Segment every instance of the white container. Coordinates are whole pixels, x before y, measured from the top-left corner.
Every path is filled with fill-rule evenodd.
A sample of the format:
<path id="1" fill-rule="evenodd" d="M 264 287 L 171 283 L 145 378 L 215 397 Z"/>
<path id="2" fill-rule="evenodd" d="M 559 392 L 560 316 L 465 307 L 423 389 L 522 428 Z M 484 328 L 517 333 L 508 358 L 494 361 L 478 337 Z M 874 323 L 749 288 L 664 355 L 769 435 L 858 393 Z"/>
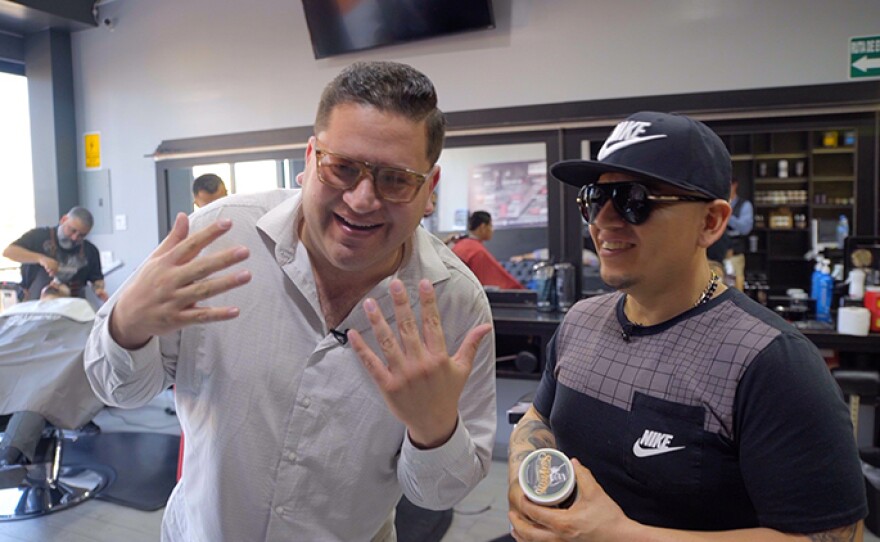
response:
<path id="1" fill-rule="evenodd" d="M 568 507 L 572 503 L 570 497 L 576 494 L 575 472 L 572 463 L 566 455 L 558 450 L 551 448 L 541 448 L 530 453 L 520 465 L 519 474 L 519 483 L 526 497 L 531 501 L 544 506 L 553 506 Z"/>
<path id="2" fill-rule="evenodd" d="M 865 290 L 866 274 L 864 270 L 858 268 L 850 270 L 848 280 L 849 286 L 848 291 L 848 295 L 851 299 L 860 300 L 864 298 Z"/>
<path id="3" fill-rule="evenodd" d="M 841 307 L 838 311 L 838 320 L 837 329 L 838 333 L 843 334 L 859 336 L 868 336 L 870 328 L 871 313 L 867 308 L 861 307 Z"/>
<path id="4" fill-rule="evenodd" d="M 788 161 L 783 159 L 778 161 L 778 178 L 786 178 L 789 176 L 788 165 Z"/>

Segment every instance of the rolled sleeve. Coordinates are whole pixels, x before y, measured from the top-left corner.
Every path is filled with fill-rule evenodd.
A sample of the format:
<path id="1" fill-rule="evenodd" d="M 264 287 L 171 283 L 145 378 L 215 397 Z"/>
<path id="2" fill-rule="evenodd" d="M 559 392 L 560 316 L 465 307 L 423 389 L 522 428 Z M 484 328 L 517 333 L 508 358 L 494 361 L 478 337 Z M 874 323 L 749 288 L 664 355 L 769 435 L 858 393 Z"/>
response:
<path id="1" fill-rule="evenodd" d="M 130 408 L 142 406 L 171 384 L 172 378 L 162 362 L 158 338 L 154 337 L 145 345 L 137 350 L 129 351 L 119 345 L 112 337 L 109 330 L 109 317 L 113 307 L 105 305 L 98 313 L 84 352 L 84 368 L 90 384 L 96 395 L 107 405 Z"/>
<path id="2" fill-rule="evenodd" d="M 455 430 L 449 440 L 439 447 L 426 450 L 415 447 L 409 438 L 408 431 L 404 441 L 401 453 L 401 461 L 403 468 L 399 470 L 399 480 L 407 497 L 417 505 L 427 509 L 438 510 L 448 508 L 465 496 L 470 489 L 480 481 L 485 474 L 474 468 L 475 446 L 459 416 Z"/>

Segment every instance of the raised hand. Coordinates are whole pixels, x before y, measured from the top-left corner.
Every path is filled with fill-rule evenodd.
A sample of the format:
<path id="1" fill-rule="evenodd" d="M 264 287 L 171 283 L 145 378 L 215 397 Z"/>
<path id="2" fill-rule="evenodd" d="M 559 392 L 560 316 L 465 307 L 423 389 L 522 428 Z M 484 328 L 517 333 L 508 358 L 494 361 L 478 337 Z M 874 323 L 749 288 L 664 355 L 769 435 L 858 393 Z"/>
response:
<path id="1" fill-rule="evenodd" d="M 458 401 L 469 375 L 480 341 L 493 328 L 488 323 L 479 325 L 470 331 L 456 353 L 451 357 L 447 350 L 434 290 L 430 282 L 424 279 L 418 284 L 422 318 L 421 335 L 403 283 L 395 278 L 390 286 L 399 337 L 399 341 L 381 313 L 375 300 L 371 298 L 364 301 L 363 305 L 387 364 L 368 346 L 361 335 L 355 329 L 348 332 L 352 346 L 379 388 L 389 408 L 407 427 L 411 441 L 419 448 L 435 448 L 445 443 L 455 430 L 458 416 Z"/>
<path id="2" fill-rule="evenodd" d="M 200 231 L 190 235 L 187 216 L 181 213 L 177 216 L 173 229 L 147 260 L 133 281 L 122 293 L 111 314 L 110 332 L 116 342 L 127 349 L 139 349 L 153 336 L 172 332 L 191 324 L 226 320 L 238 317 L 239 309 L 235 307 L 202 307 L 198 302 L 247 283 L 252 277 L 248 270 L 207 279 L 212 274 L 244 260 L 250 255 L 245 246 L 232 247 L 207 256 L 197 257 L 203 249 L 229 230 L 233 224 L 227 219 L 219 220 Z"/>

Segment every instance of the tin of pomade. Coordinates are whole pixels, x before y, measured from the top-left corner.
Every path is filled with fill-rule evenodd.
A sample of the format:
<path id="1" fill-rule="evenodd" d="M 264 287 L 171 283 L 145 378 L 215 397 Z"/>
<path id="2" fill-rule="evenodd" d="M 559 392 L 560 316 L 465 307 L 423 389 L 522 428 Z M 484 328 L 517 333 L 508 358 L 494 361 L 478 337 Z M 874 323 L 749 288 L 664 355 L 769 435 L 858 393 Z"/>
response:
<path id="1" fill-rule="evenodd" d="M 530 453 L 520 465 L 519 474 L 519 483 L 526 497 L 531 501 L 544 506 L 556 506 L 562 508 L 568 508 L 574 500 L 576 493 L 575 473 L 572 463 L 566 455 L 558 450 L 551 448 L 541 448 Z"/>

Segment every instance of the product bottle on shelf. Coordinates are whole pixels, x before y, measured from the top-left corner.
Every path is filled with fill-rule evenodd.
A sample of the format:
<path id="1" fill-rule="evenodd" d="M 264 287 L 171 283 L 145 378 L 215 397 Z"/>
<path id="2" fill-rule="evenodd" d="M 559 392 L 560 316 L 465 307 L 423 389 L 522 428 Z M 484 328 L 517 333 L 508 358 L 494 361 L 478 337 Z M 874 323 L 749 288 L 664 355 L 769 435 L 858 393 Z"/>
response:
<path id="1" fill-rule="evenodd" d="M 822 258 L 820 257 L 816 259 L 816 264 L 812 273 L 811 278 L 811 282 L 810 297 L 818 302 L 819 297 L 820 283 L 820 278 L 822 274 Z"/>
<path id="2" fill-rule="evenodd" d="M 832 322 L 831 313 L 832 300 L 833 294 L 834 280 L 831 275 L 831 271 L 829 267 L 829 261 L 825 259 L 821 271 L 821 275 L 819 279 L 819 293 L 816 305 L 816 319 L 822 322 Z"/>
<path id="3" fill-rule="evenodd" d="M 837 227 L 836 235 L 836 239 L 839 248 L 843 249 L 845 240 L 849 235 L 849 226 L 847 216 L 842 214 L 841 213 Z"/>

